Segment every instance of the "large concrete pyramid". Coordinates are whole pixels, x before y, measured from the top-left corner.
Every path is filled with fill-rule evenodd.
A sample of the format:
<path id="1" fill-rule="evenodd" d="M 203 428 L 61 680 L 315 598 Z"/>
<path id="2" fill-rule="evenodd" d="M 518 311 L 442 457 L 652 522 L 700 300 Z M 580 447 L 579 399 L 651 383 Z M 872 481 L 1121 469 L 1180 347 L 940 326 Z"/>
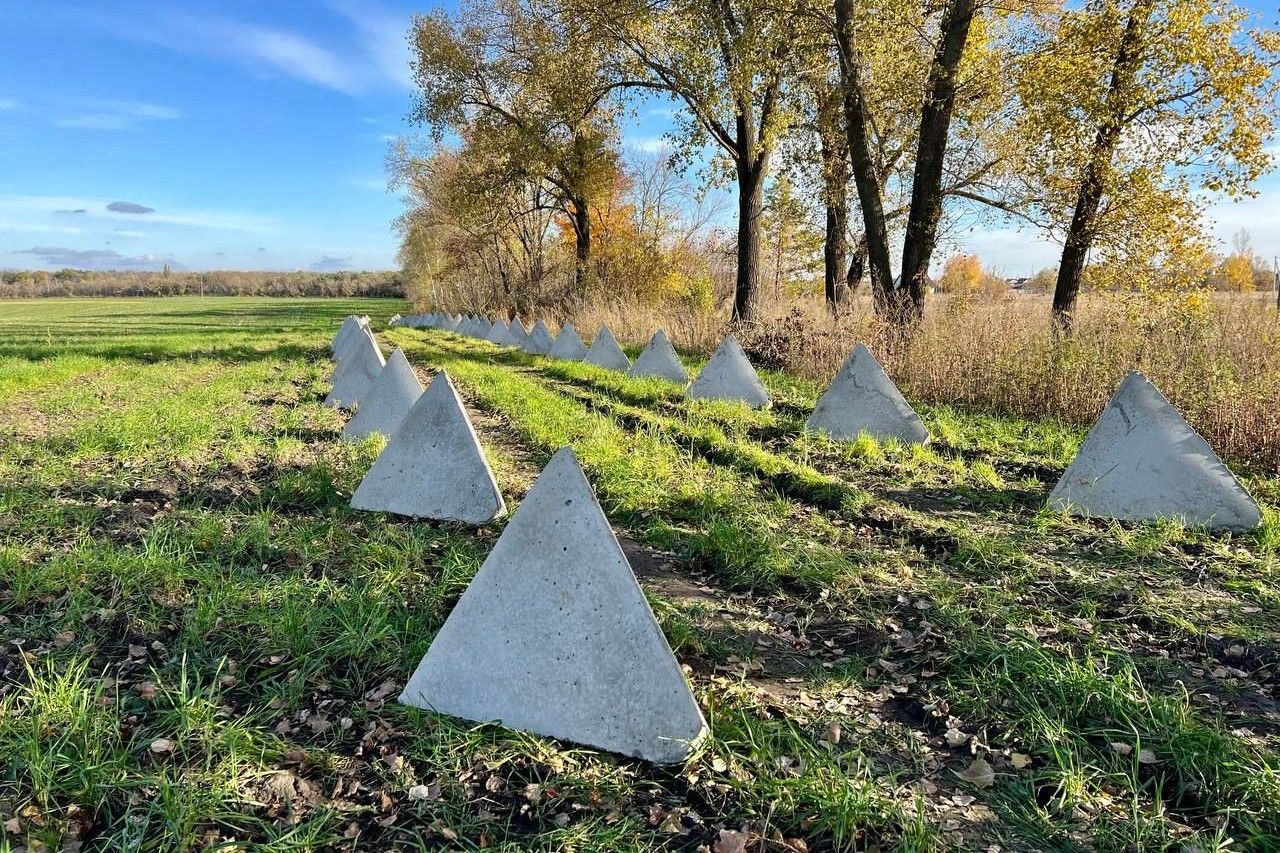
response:
<path id="1" fill-rule="evenodd" d="M 1261 521 L 1261 511 L 1249 493 L 1185 419 L 1143 375 L 1133 370 L 1122 381 L 1048 499 L 1049 506 L 1092 517 L 1140 521 L 1177 517 L 1188 523 L 1217 529 L 1242 530 L 1254 527 Z"/>
<path id="2" fill-rule="evenodd" d="M 672 344 L 663 330 L 658 330 L 652 337 L 649 343 L 640 354 L 628 372 L 628 376 L 635 378 L 648 377 L 664 378 L 683 385 L 688 383 L 689 377 Z"/>
<path id="3" fill-rule="evenodd" d="M 391 437 L 422 393 L 422 386 L 401 349 L 396 348 L 379 374 L 372 388 L 361 401 L 355 414 L 343 430 L 342 437 L 347 440 L 360 440 L 376 432 Z"/>
<path id="4" fill-rule="evenodd" d="M 505 504 L 464 407 L 446 372 L 440 371 L 410 410 L 353 495 L 351 505 L 355 509 L 389 512 L 412 517 L 483 524 L 505 514 Z"/>
<path id="5" fill-rule="evenodd" d="M 687 397 L 695 399 L 709 399 L 745 402 L 754 408 L 765 408 L 771 405 L 771 399 L 741 347 L 733 336 L 727 336 L 686 392 Z"/>
<path id="6" fill-rule="evenodd" d="M 363 397 L 372 387 L 382 369 L 385 365 L 385 361 L 377 344 L 372 335 L 365 326 L 344 345 L 334 372 L 332 389 L 324 402 L 326 406 L 348 408 L 358 405 Z"/>
<path id="7" fill-rule="evenodd" d="M 518 315 L 513 318 L 509 327 L 509 332 L 513 341 L 515 346 L 523 347 L 527 339 L 529 333 L 521 318 Z"/>
<path id="8" fill-rule="evenodd" d="M 923 443 L 928 437 L 927 429 L 869 350 L 863 344 L 858 344 L 833 379 L 805 424 L 808 432 L 822 432 L 837 440 L 852 440 L 863 432 L 880 441 L 895 438 L 905 443 Z"/>
<path id="9" fill-rule="evenodd" d="M 331 345 L 331 351 L 336 355 L 346 342 L 351 339 L 351 335 L 357 331 L 361 326 L 360 319 L 355 315 L 348 315 L 344 320 L 334 338 Z"/>
<path id="10" fill-rule="evenodd" d="M 565 447 L 551 459 L 440 630 L 400 697 L 400 702 L 475 721 L 495 721 L 507 726 L 662 763 L 682 762 L 706 732 L 705 721 L 624 554 L 572 451 Z"/>
<path id="11" fill-rule="evenodd" d="M 609 369 L 626 372 L 631 366 L 631 362 L 619 345 L 609 329 L 603 326 L 598 330 L 595 339 L 583 358 L 584 362 Z"/>
<path id="12" fill-rule="evenodd" d="M 548 353 L 551 357 L 568 360 L 582 360 L 588 350 L 571 323 L 566 323 L 562 328 L 554 343 L 552 344 Z"/>
<path id="13" fill-rule="evenodd" d="M 545 323 L 539 318 L 528 334 L 522 348 L 527 353 L 535 355 L 548 355 L 554 341 Z"/>
<path id="14" fill-rule="evenodd" d="M 474 328 L 473 337 L 480 339 L 486 339 L 493 325 L 487 318 L 478 318 Z"/>
<path id="15" fill-rule="evenodd" d="M 362 332 L 371 334 L 368 318 L 353 317 L 354 321 L 344 334 L 340 328 L 339 335 L 335 337 L 333 357 L 335 361 L 341 361 L 354 344 L 358 343 L 362 336 Z"/>

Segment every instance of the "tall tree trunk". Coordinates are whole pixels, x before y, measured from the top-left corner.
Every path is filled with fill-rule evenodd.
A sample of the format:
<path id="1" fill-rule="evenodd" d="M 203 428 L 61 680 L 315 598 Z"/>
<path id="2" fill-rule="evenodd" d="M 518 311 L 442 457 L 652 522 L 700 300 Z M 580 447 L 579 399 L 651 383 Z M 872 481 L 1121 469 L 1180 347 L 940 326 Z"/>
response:
<path id="1" fill-rule="evenodd" d="M 1105 190 L 1104 175 L 1109 167 L 1124 126 L 1126 92 L 1132 91 L 1142 59 L 1141 34 L 1154 10 L 1155 0 L 1136 0 L 1130 11 L 1115 57 L 1107 96 L 1109 107 L 1106 120 L 1099 125 L 1089 157 L 1083 171 L 1071 223 L 1065 238 L 1056 282 L 1052 309 L 1055 326 L 1059 331 L 1069 332 L 1088 253 L 1096 236 L 1097 214 Z"/>
<path id="2" fill-rule="evenodd" d="M 740 157 L 738 163 L 738 199 L 739 203 L 737 261 L 734 307 L 732 318 L 733 322 L 750 323 L 755 319 L 756 313 L 760 274 L 761 237 L 764 207 L 764 176 L 767 170 L 767 155 L 752 156 L 749 152 Z"/>
<path id="3" fill-rule="evenodd" d="M 865 273 L 867 253 L 865 240 L 859 238 L 849 255 L 849 262 L 846 277 L 847 292 L 849 296 L 855 294 Z"/>
<path id="4" fill-rule="evenodd" d="M 846 133 L 848 140 L 850 163 L 862 215 L 866 247 L 866 259 L 869 270 L 876 315 L 886 318 L 891 316 L 893 279 L 886 222 L 878 173 L 871 149 L 869 111 L 862 85 L 861 65 L 855 45 L 852 24 L 856 0 L 833 0 L 837 29 L 837 41 Z"/>
<path id="5" fill-rule="evenodd" d="M 825 205 L 824 264 L 824 294 L 828 307 L 833 311 L 843 295 L 841 286 L 847 287 L 847 275 L 849 248 L 847 234 L 849 169 L 846 140 L 838 127 L 829 122 L 828 110 L 819 116 L 819 138 L 821 149 L 824 188 L 823 195 Z"/>
<path id="6" fill-rule="evenodd" d="M 575 295 L 579 298 L 585 296 L 587 281 L 590 272 L 591 252 L 591 226 L 588 206 L 584 199 L 573 198 L 571 216 L 575 239 L 575 264 L 574 283 Z"/>
<path id="7" fill-rule="evenodd" d="M 901 279 L 895 306 L 903 323 L 917 323 L 923 314 L 929 266 L 936 245 L 937 229 L 942 210 L 942 175 L 957 87 L 957 74 L 977 7 L 977 0 L 951 0 L 942 18 L 939 41 L 931 67 L 929 91 L 922 107 L 911 202 L 904 238 Z"/>

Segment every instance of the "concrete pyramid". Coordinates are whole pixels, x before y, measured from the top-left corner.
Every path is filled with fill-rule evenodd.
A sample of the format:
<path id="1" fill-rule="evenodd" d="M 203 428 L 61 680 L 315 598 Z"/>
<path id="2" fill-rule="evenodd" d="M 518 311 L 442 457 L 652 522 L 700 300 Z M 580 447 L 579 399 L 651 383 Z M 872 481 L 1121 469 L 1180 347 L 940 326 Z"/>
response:
<path id="1" fill-rule="evenodd" d="M 389 512 L 410 517 L 456 521 L 479 526 L 505 514 L 505 504 L 461 400 L 445 371 L 440 371 L 417 400 L 354 493 L 351 504 L 354 509 Z"/>
<path id="2" fill-rule="evenodd" d="M 474 329 L 473 336 L 484 341 L 487 337 L 491 330 L 493 325 L 490 321 L 484 318 L 477 319 Z"/>
<path id="3" fill-rule="evenodd" d="M 537 355 L 548 355 L 554 341 L 548 329 L 540 318 L 529 332 L 522 347 L 526 353 Z"/>
<path id="4" fill-rule="evenodd" d="M 377 344 L 369 330 L 362 327 L 359 333 L 345 345 L 334 372 L 332 388 L 324 402 L 325 406 L 349 408 L 356 407 L 373 386 L 379 374 L 385 365 L 385 361 Z"/>
<path id="5" fill-rule="evenodd" d="M 648 377 L 664 378 L 683 385 L 688 383 L 689 377 L 672 344 L 663 330 L 658 330 L 652 337 L 649 343 L 640 354 L 628 372 L 628 376 L 635 378 Z"/>
<path id="6" fill-rule="evenodd" d="M 355 315 L 348 315 L 344 320 L 333 340 L 331 347 L 333 354 L 337 355 L 361 328 L 366 327 L 367 323 Z"/>
<path id="7" fill-rule="evenodd" d="M 733 336 L 727 336 L 686 392 L 686 396 L 692 399 L 709 399 L 745 402 L 754 408 L 766 408 L 771 405 L 771 399 L 741 347 Z"/>
<path id="8" fill-rule="evenodd" d="M 561 330 L 548 352 L 551 357 L 568 360 L 582 360 L 588 350 L 571 323 L 566 323 Z"/>
<path id="9" fill-rule="evenodd" d="M 509 327 L 509 331 L 512 337 L 515 346 L 523 347 L 528 336 L 528 330 L 519 316 L 517 315 L 512 321 Z"/>
<path id="10" fill-rule="evenodd" d="M 920 419 L 869 350 L 863 344 L 858 344 L 833 379 L 806 422 L 806 431 L 822 432 L 837 440 L 852 440 L 864 432 L 879 441 L 895 438 L 905 443 L 923 443 L 929 435 Z"/>
<path id="11" fill-rule="evenodd" d="M 599 330 L 591 346 L 582 360 L 587 363 L 614 370 L 625 372 L 631 367 L 631 362 L 619 345 L 609 329 L 602 326 Z"/>
<path id="12" fill-rule="evenodd" d="M 393 435 L 413 405 L 422 393 L 422 386 L 401 349 L 397 348 L 388 360 L 370 390 L 361 401 L 355 414 L 343 430 L 342 437 L 346 440 L 360 440 L 376 432 L 389 437 Z"/>
<path id="13" fill-rule="evenodd" d="M 705 721 L 624 554 L 572 451 L 565 447 L 551 459 L 444 624 L 401 695 L 400 702 L 475 721 L 494 722 L 663 764 L 684 761 L 707 730 Z"/>
<path id="14" fill-rule="evenodd" d="M 484 339 L 499 346 L 517 346 L 508 327 L 503 320 L 499 319 L 493 325 L 489 333 Z"/>
<path id="15" fill-rule="evenodd" d="M 1259 525 L 1262 513 L 1253 498 L 1198 433 L 1143 375 L 1133 370 L 1124 378 L 1048 499 L 1049 506 L 1089 517 L 1142 521 L 1177 517 L 1189 524 L 1227 530 L 1245 530 Z"/>

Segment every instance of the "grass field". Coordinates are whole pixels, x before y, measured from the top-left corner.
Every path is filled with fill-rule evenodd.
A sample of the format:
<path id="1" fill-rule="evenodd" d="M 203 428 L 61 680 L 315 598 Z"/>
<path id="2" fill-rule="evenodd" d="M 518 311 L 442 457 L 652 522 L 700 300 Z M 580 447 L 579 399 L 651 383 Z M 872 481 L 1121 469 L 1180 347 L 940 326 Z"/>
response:
<path id="1" fill-rule="evenodd" d="M 500 523 L 478 531 L 350 511 L 345 504 L 380 444 L 339 445 L 343 415 L 321 407 L 330 372 L 328 343 L 345 313 L 371 313 L 377 330 L 403 305 L 385 300 L 166 299 L 12 301 L 0 311 L 0 850 L 234 850 L 401 849 L 813 851 L 836 850 L 1196 850 L 1280 848 L 1280 480 L 1248 472 L 1245 481 L 1267 508 L 1265 525 L 1246 536 L 1209 535 L 1171 523 L 1142 527 L 1075 520 L 1039 508 L 1083 436 L 1079 429 L 921 406 L 934 440 L 927 448 L 817 441 L 799 430 L 820 389 L 776 373 L 764 377 L 778 404 L 771 413 L 683 400 L 676 387 L 509 352 L 444 333 L 397 329 L 379 334 L 385 349 L 401 345 L 424 381 L 445 366 L 463 393 L 503 491 L 514 506 L 556 448 L 575 447 L 707 716 L 713 736 L 687 767 L 663 768 L 397 706 L 394 697 L 498 535 Z"/>

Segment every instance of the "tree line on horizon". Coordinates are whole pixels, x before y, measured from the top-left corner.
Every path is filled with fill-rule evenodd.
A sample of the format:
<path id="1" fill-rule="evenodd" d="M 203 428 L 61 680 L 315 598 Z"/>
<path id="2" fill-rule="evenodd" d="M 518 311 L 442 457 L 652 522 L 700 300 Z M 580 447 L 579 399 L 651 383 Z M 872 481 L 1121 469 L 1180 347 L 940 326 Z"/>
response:
<path id="1" fill-rule="evenodd" d="M 370 297 L 403 297 L 405 292 L 400 272 L 391 271 L 342 271 L 332 272 L 292 271 L 288 272 L 223 270 L 206 272 L 121 270 L 99 271 L 67 268 L 55 271 L 37 270 L 16 270 L 0 271 L 0 298 L 90 296 L 127 297 L 164 296 Z"/>
<path id="2" fill-rule="evenodd" d="M 486 301 L 530 310 L 603 296 L 710 302 L 718 280 L 731 282 L 732 318 L 750 323 L 764 301 L 810 281 L 832 305 L 867 281 L 878 317 L 905 328 L 922 319 L 935 254 L 942 237 L 981 222 L 1011 223 L 1062 245 L 1052 278 L 1054 322 L 1068 329 L 1081 287 L 1190 287 L 1223 278 L 1201 215 L 1210 200 L 1248 196 L 1256 180 L 1273 166 L 1280 36 L 1239 6 L 1208 0 L 1088 0 L 1079 4 L 1017 0 L 465 0 L 457 10 L 416 16 L 410 33 L 416 89 L 411 117 L 428 133 L 395 144 L 388 165 L 411 205 L 398 222 L 407 284 L 430 301 Z M 621 134 L 629 115 L 668 107 L 674 124 L 662 153 L 628 152 Z M 711 188 L 727 190 L 733 206 L 722 211 Z"/>

